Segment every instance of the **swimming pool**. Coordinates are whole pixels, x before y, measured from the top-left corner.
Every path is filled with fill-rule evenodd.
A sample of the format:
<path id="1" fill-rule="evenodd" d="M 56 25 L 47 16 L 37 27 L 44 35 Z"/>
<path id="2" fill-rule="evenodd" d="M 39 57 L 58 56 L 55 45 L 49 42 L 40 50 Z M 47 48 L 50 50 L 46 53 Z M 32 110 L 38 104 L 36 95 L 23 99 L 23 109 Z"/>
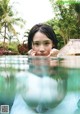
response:
<path id="1" fill-rule="evenodd" d="M 9 113 L 12 114 L 37 114 L 37 113 L 42 114 L 79 114 L 80 112 L 79 108 L 80 106 L 80 83 L 80 70 L 79 63 L 80 65 L 79 59 L 80 57 L 69 57 L 64 59 L 60 58 L 37 57 L 30 57 L 25 55 L 21 55 L 17 56 L 18 55 L 14 55 L 12 56 L 0 56 L 0 105 L 1 107 L 5 105 L 8 106 L 9 106 Z M 0 109 L 2 112 L 1 108 Z"/>

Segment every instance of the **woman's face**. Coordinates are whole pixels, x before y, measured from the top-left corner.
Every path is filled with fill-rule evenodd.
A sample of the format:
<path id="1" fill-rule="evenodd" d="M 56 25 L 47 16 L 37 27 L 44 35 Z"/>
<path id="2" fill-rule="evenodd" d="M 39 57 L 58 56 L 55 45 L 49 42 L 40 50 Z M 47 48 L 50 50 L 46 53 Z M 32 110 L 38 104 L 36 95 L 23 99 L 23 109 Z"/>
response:
<path id="1" fill-rule="evenodd" d="M 49 55 L 51 50 L 53 46 L 53 44 L 51 40 L 44 34 L 40 32 L 36 32 L 38 33 L 35 33 L 34 38 L 33 36 L 32 48 L 35 52 L 36 54 L 34 55 L 41 56 L 45 56 Z"/>

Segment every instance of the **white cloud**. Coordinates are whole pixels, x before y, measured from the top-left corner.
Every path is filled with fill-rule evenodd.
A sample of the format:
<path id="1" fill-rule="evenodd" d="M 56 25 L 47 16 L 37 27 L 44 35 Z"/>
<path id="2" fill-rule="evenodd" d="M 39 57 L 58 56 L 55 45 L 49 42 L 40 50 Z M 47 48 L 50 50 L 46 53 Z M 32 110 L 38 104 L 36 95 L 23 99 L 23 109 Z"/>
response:
<path id="1" fill-rule="evenodd" d="M 44 22 L 54 17 L 54 16 L 51 5 L 49 1 L 50 0 L 11 0 L 11 3 L 15 2 L 15 3 L 14 7 L 16 11 L 18 11 L 19 16 L 23 18 L 25 21 L 26 19 L 26 22 L 25 29 L 29 29 L 30 28 L 37 23 Z M 21 31 L 20 34 L 22 31 L 21 29 Z"/>
<path id="2" fill-rule="evenodd" d="M 54 16 L 52 10 L 51 5 L 49 1 L 50 0 L 11 0 L 17 2 L 16 6 L 15 7 L 16 9 L 19 13 L 21 17 L 27 21 L 26 25 L 27 27 L 27 28 L 32 26 L 37 23 L 46 21 L 50 19 Z"/>

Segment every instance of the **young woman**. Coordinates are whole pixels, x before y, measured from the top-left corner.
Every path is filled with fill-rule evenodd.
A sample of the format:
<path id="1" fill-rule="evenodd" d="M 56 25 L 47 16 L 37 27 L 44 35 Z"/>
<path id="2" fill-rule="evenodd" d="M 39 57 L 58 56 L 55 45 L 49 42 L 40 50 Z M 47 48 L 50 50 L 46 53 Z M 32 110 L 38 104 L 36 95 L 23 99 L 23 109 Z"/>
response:
<path id="1" fill-rule="evenodd" d="M 41 24 L 37 24 L 33 26 L 29 33 L 28 38 L 28 46 L 29 52 L 28 50 L 28 55 L 35 56 L 57 56 L 57 55 L 59 51 L 57 48 L 57 44 L 58 42 L 56 38 L 55 32 L 53 31 L 52 27 L 46 24 L 42 24 L 44 23 Z"/>

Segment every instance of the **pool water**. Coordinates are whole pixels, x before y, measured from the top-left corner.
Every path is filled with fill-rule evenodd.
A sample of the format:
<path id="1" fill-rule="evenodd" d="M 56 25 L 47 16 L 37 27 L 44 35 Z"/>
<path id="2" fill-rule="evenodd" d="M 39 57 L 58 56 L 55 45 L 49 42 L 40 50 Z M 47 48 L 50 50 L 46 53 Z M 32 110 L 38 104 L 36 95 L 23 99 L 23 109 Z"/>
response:
<path id="1" fill-rule="evenodd" d="M 9 114 L 54 114 L 80 114 L 80 72 L 79 61 L 78 61 L 79 57 L 77 59 L 78 62 L 76 62 L 75 62 L 74 58 L 70 59 L 72 58 L 64 59 L 58 58 L 38 57 L 29 57 L 25 55 L 21 55 L 17 56 L 16 55 L 12 56 L 0 56 L 0 106 L 7 105 L 9 106 Z M 0 111 L 2 111 L 1 109 L 0 107 Z M 75 63 L 77 64 L 72 64 Z"/>

